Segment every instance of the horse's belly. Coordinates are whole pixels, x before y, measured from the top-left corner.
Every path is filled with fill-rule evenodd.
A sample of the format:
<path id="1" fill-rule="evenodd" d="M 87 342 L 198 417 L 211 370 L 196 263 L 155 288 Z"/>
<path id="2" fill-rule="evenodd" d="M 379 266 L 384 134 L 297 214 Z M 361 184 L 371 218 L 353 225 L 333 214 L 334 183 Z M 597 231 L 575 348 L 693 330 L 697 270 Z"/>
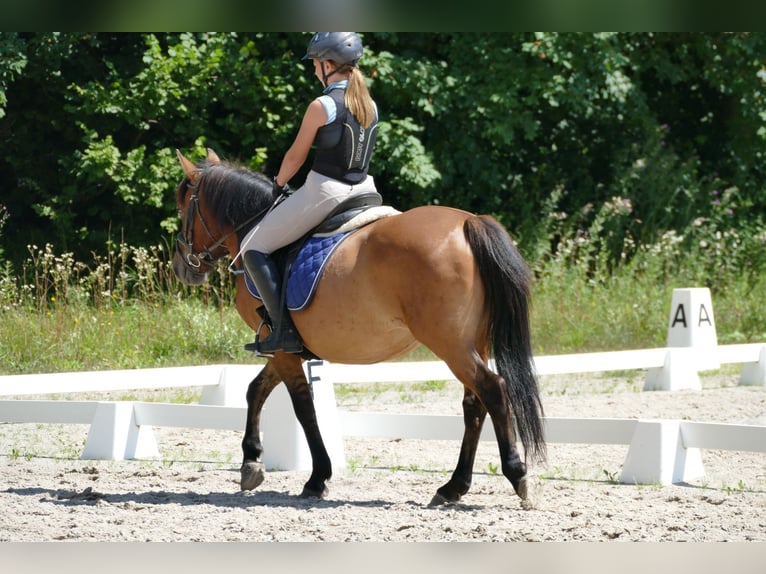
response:
<path id="1" fill-rule="evenodd" d="M 331 362 L 358 364 L 376 363 L 398 357 L 414 349 L 418 344 L 409 329 L 402 322 L 383 313 L 371 317 L 368 312 L 358 313 L 352 308 L 337 308 L 331 313 L 326 313 L 326 307 L 313 306 L 294 318 L 308 348 L 317 355 Z"/>
<path id="2" fill-rule="evenodd" d="M 304 312 L 293 314 L 296 324 L 308 348 L 321 357 L 330 361 L 359 364 L 379 362 L 400 356 L 415 348 L 418 344 L 405 320 L 396 291 L 377 278 L 370 268 L 359 261 L 356 255 L 359 247 L 351 236 L 330 260 L 319 283 L 312 303 Z"/>

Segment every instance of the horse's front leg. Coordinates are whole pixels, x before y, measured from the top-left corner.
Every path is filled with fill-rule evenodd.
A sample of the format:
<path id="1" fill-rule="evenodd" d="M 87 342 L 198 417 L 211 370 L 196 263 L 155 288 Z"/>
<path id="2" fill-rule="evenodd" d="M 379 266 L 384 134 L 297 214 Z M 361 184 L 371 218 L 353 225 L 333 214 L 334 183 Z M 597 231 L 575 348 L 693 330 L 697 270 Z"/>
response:
<path id="1" fill-rule="evenodd" d="M 331 460 L 325 446 L 319 427 L 311 390 L 300 360 L 296 355 L 277 354 L 274 359 L 282 379 L 286 384 L 292 403 L 296 417 L 303 429 L 312 459 L 312 473 L 309 479 L 305 484 L 301 496 L 323 498 L 329 493 L 326 483 L 332 476 Z"/>
<path id="2" fill-rule="evenodd" d="M 244 437 L 242 441 L 243 461 L 240 471 L 241 475 L 240 484 L 242 490 L 252 490 L 258 487 L 263 481 L 265 477 L 265 467 L 261 459 L 263 451 L 260 435 L 260 419 L 263 406 L 266 400 L 273 390 L 281 381 L 270 360 L 249 385 L 246 396 L 247 400 L 247 417 Z"/>
<path id="3" fill-rule="evenodd" d="M 487 410 L 476 395 L 466 387 L 462 404 L 465 428 L 458 462 L 451 478 L 447 483 L 438 489 L 430 504 L 437 505 L 455 503 L 468 491 L 472 482 L 473 468 L 479 440 Z"/>

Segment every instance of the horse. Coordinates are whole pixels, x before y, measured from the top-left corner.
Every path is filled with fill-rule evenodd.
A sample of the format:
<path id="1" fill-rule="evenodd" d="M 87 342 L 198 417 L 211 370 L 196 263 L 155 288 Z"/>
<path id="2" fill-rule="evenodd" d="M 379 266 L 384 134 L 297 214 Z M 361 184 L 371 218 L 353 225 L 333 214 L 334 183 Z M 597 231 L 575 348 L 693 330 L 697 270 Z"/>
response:
<path id="1" fill-rule="evenodd" d="M 318 358 L 337 363 L 372 364 L 400 357 L 422 344 L 443 360 L 463 386 L 462 410 L 465 426 L 457 462 L 450 479 L 435 492 L 431 505 L 457 503 L 469 491 L 480 433 L 488 413 L 497 439 L 502 472 L 523 502 L 527 497 L 527 464 L 544 461 L 546 448 L 542 424 L 543 410 L 532 360 L 529 319 L 531 273 L 506 229 L 491 215 L 476 215 L 448 206 L 425 205 L 384 217 L 353 231 L 335 250 L 325 267 L 310 306 L 290 314 L 306 348 Z M 241 239 L 266 214 L 275 201 L 272 183 L 265 175 L 221 159 L 209 148 L 206 157 L 194 163 L 176 150 L 184 174 L 175 194 L 181 220 L 171 267 L 181 283 L 201 285 L 218 260 L 229 257 L 232 270 L 242 269 L 238 257 Z M 246 392 L 247 416 L 242 444 L 243 460 L 239 473 L 242 491 L 256 489 L 266 477 L 259 428 L 262 407 L 273 389 L 284 382 L 306 438 L 313 468 L 300 496 L 322 498 L 328 495 L 327 481 L 332 477 L 331 461 L 322 439 L 301 355 L 278 352 L 269 358 Z M 235 304 L 240 317 L 255 331 L 261 326 L 260 301 L 248 292 L 243 273 L 237 274 Z M 516 443 L 517 432 L 524 454 L 523 461 Z M 489 367 L 492 355 L 497 373 Z"/>

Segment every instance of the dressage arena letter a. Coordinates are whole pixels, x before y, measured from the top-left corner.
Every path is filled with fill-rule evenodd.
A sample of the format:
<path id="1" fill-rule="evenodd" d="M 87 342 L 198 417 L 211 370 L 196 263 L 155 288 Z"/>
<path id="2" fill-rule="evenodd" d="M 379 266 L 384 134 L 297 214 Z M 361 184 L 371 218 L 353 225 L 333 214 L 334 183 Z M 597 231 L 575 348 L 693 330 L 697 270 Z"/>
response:
<path id="1" fill-rule="evenodd" d="M 703 322 L 707 323 L 711 328 L 713 325 L 712 320 L 708 314 L 704 304 L 700 304 L 698 326 L 701 326 Z"/>
<path id="2" fill-rule="evenodd" d="M 695 364 L 699 370 L 717 369 L 721 367 L 717 355 L 717 338 L 710 292 L 708 288 L 691 288 L 687 289 L 674 289 L 673 293 L 668 330 L 667 347 L 693 347 L 700 350 L 696 355 Z"/>
<path id="3" fill-rule="evenodd" d="M 681 323 L 685 329 L 687 326 L 686 318 L 683 303 L 677 306 L 677 310 L 671 324 L 671 328 L 675 327 L 677 323 Z"/>
<path id="4" fill-rule="evenodd" d="M 682 304 L 679 304 L 672 319 L 671 328 L 675 327 L 679 322 L 684 328 L 688 328 L 687 321 L 683 302 Z M 704 303 L 701 303 L 697 314 L 698 318 L 697 326 L 700 326 L 704 323 L 712 327 L 713 325 L 711 317 L 706 308 Z"/>

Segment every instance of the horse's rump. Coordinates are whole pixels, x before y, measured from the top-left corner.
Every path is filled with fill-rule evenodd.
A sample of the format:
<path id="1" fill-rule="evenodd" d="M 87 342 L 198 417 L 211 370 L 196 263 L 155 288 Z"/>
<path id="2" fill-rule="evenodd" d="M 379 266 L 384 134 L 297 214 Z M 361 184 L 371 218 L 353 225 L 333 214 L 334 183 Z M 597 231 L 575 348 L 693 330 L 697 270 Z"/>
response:
<path id="1" fill-rule="evenodd" d="M 318 355 L 336 362 L 361 363 L 379 362 L 408 352 L 421 342 L 436 353 L 453 347 L 456 339 L 470 339 L 473 346 L 480 325 L 478 320 L 483 306 L 483 292 L 472 254 L 462 230 L 463 222 L 472 215 L 456 209 L 426 205 L 375 222 L 351 235 L 340 245 L 326 265 L 311 307 L 292 316 L 308 347 Z M 445 302 L 450 306 L 445 314 Z"/>

